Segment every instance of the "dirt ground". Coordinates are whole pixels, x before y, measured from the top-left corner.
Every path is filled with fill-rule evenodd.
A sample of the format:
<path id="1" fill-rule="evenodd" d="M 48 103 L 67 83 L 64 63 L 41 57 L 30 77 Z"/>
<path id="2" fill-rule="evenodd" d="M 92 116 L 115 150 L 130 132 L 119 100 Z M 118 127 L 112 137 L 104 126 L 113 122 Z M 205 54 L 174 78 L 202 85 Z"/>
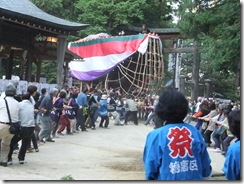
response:
<path id="1" fill-rule="evenodd" d="M 23 166 L 18 163 L 17 155 L 13 155 L 13 165 L 6 167 L 0 167 L 0 180 L 59 180 L 68 176 L 75 180 L 90 180 L 94 181 L 101 180 L 118 180 L 122 181 L 127 180 L 144 180 L 145 178 L 142 158 L 144 145 L 147 133 L 154 128 L 151 126 L 145 126 L 141 121 L 137 127 L 134 124 L 130 123 L 126 126 L 114 126 L 111 120 L 109 129 L 99 128 L 92 130 L 88 129 L 89 132 L 82 132 L 72 135 L 65 135 L 55 139 L 55 143 L 47 142 L 39 147 L 40 152 L 26 153 L 26 162 Z M 216 165 L 216 162 L 213 166 L 214 173 L 221 173 L 220 167 L 223 163 L 219 164 L 220 160 L 222 163 L 224 159 L 220 159 Z M 212 180 L 223 180 L 223 177 L 213 177 Z M 218 157 L 218 155 L 214 155 L 214 157 Z"/>

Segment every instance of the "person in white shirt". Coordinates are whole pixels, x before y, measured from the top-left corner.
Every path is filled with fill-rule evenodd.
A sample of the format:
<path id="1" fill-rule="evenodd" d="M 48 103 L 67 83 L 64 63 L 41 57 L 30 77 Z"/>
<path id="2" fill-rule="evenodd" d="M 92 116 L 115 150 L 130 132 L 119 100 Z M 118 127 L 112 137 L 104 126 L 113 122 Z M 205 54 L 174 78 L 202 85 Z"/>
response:
<path id="1" fill-rule="evenodd" d="M 31 140 L 31 138 L 34 132 L 35 123 L 34 118 L 34 107 L 31 101 L 31 94 L 28 92 L 27 92 L 22 95 L 22 101 L 20 102 L 20 106 L 19 113 L 21 124 L 21 130 L 20 135 L 14 135 L 14 136 L 11 141 L 9 154 L 8 155 L 8 163 L 9 165 L 13 164 L 12 157 L 14 147 L 21 139 L 22 141 L 22 142 L 18 156 L 19 162 L 20 164 L 24 164 L 25 156 L 27 148 Z"/>
<path id="2" fill-rule="evenodd" d="M 200 104 L 202 103 L 202 97 L 201 99 L 199 96 L 198 101 L 195 106 L 195 110 L 194 111 L 195 113 L 199 111 Z"/>
<path id="3" fill-rule="evenodd" d="M 133 101 L 132 96 L 129 95 L 127 100 L 126 101 L 126 111 L 127 111 L 125 115 L 125 119 L 124 124 L 127 125 L 128 119 L 131 114 L 132 117 L 131 118 L 135 125 L 138 125 L 137 111 L 137 107 L 134 100 Z"/>
<path id="4" fill-rule="evenodd" d="M 39 134 L 40 129 L 39 125 L 36 122 L 37 115 L 39 111 L 37 105 L 36 101 L 38 100 L 34 98 L 38 95 L 37 88 L 35 85 L 30 85 L 29 87 L 28 85 L 27 92 L 31 93 L 30 94 L 30 100 L 33 105 L 35 110 L 34 109 L 35 114 L 34 112 L 35 129 L 34 131 L 37 130 Z M 27 149 L 30 152 L 32 152 L 31 141 L 36 152 L 38 152 L 39 151 L 36 137 L 35 133 L 33 133 L 32 137 Z"/>
<path id="5" fill-rule="evenodd" d="M 108 111 L 114 119 L 114 125 L 118 125 L 122 126 L 124 124 L 120 121 L 119 117 L 120 117 L 118 112 L 116 110 L 116 100 L 117 98 L 115 93 L 113 92 L 111 92 L 108 99 L 107 100 L 108 107 L 107 108 Z M 109 108 L 110 107 L 112 108 Z"/>
<path id="6" fill-rule="evenodd" d="M 8 156 L 8 155 L 10 148 L 11 139 L 12 139 L 14 135 L 12 134 L 10 134 L 9 130 L 10 122 L 4 98 L 0 97 L 0 139 L 2 139 L 1 144 L 1 150 L 0 165 L 5 167 L 7 166 Z M 10 115 L 12 123 L 18 122 L 19 120 L 19 115 L 20 105 L 18 101 L 14 99 L 14 97 L 16 93 L 16 89 L 14 85 L 12 84 L 8 84 L 5 89 L 5 93 L 6 97 L 5 98 L 8 104 L 9 109 L 11 109 L 10 111 Z"/>

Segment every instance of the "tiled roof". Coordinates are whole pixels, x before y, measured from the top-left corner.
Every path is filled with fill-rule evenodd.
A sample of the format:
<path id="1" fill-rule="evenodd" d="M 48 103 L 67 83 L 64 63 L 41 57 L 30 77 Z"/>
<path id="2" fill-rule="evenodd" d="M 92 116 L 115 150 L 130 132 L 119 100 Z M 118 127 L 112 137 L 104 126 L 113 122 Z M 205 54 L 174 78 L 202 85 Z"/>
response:
<path id="1" fill-rule="evenodd" d="M 90 25 L 88 24 L 82 24 L 62 19 L 49 14 L 43 11 L 36 6 L 31 2 L 28 0 L 0 0 L 0 16 L 8 15 L 17 19 L 20 18 L 31 21 L 39 23 L 47 24 L 51 26 L 59 28 L 63 28 L 65 30 L 80 30 Z"/>
<path id="2" fill-rule="evenodd" d="M 150 32 L 158 33 L 156 34 L 163 33 L 175 33 L 179 34 L 180 32 L 180 30 L 176 28 L 147 28 L 151 31 Z M 128 28 L 129 30 L 139 32 L 141 31 L 141 27 L 132 26 Z"/>

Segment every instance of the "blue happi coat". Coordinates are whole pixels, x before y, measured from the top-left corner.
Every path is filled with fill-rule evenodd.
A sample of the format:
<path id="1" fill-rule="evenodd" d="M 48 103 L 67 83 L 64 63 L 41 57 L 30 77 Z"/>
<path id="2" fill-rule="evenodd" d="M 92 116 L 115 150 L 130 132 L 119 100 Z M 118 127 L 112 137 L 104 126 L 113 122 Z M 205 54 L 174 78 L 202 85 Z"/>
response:
<path id="1" fill-rule="evenodd" d="M 101 104 L 98 108 L 98 110 L 99 116 L 104 117 L 108 116 L 107 105 L 107 104 L 106 100 L 102 99 L 101 98 L 100 103 Z"/>
<path id="2" fill-rule="evenodd" d="M 149 180 L 201 180 L 210 176 L 211 176 L 212 171 L 210 158 L 206 148 L 206 145 L 202 136 L 196 128 L 191 125 L 184 123 L 177 124 L 168 124 L 160 128 L 154 130 L 149 133 L 147 137 L 143 156 L 144 166 L 146 173 L 146 179 Z"/>
<path id="3" fill-rule="evenodd" d="M 222 170 L 225 174 L 227 180 L 240 180 L 241 167 L 240 152 L 240 140 L 237 140 L 236 142 L 228 147 L 228 152 L 227 150 L 226 158 L 223 169 Z"/>

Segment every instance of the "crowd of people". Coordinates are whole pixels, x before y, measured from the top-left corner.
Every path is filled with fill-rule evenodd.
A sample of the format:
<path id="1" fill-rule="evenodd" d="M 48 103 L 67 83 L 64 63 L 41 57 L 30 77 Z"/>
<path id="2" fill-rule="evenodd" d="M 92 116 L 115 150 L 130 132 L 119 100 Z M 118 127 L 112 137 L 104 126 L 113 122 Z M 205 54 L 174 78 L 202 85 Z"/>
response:
<path id="1" fill-rule="evenodd" d="M 195 126 L 197 130 L 199 130 L 204 139 L 205 142 L 208 147 L 214 148 L 209 150 L 213 151 L 218 152 L 225 156 L 228 148 L 230 144 L 236 137 L 231 133 L 230 128 L 228 124 L 228 116 L 230 112 L 238 110 L 240 111 L 240 103 L 229 100 L 225 100 L 221 102 L 218 98 L 216 101 L 209 100 L 202 98 L 198 98 L 198 102 L 196 104 L 194 109 L 188 117 L 188 123 L 192 123 L 190 122 L 195 120 L 196 124 Z M 192 106 L 190 103 L 188 107 Z"/>
<path id="2" fill-rule="evenodd" d="M 87 132 L 87 129 L 96 130 L 96 122 L 100 116 L 99 128 L 109 128 L 111 118 L 113 118 L 114 125 L 119 126 L 127 125 L 130 120 L 134 125 L 138 125 L 138 121 L 137 112 L 138 110 L 136 102 L 132 98 L 132 96 L 123 97 L 118 91 L 112 90 L 108 93 L 92 88 L 83 88 L 81 92 L 77 89 L 70 90 L 67 85 L 64 85 L 62 89 L 53 88 L 48 93 L 46 88 L 41 89 L 41 94 L 37 91 L 37 87 L 33 85 L 28 86 L 27 91 L 22 93 L 21 95 L 16 95 L 17 83 L 14 81 L 7 84 L 5 92 L 1 93 L 0 123 L 1 155 L 0 165 L 5 166 L 13 164 L 12 154 L 18 154 L 19 164 L 25 164 L 25 154 L 28 152 L 39 152 L 39 146 L 44 144 L 47 142 L 55 142 L 55 138 L 64 134 L 71 135 L 78 132 Z M 11 123 L 16 125 L 20 122 L 21 124 L 21 132 L 12 135 L 9 131 L 9 127 Z M 8 118 L 7 107 L 4 101 L 6 100 L 9 105 L 11 120 Z M 18 145 L 21 140 L 21 146 Z"/>
<path id="3" fill-rule="evenodd" d="M 55 138 L 59 136 L 70 135 L 80 132 L 87 132 L 88 127 L 92 132 L 98 128 L 109 128 L 111 117 L 115 126 L 127 126 L 129 121 L 137 126 L 139 120 L 142 120 L 146 126 L 152 124 L 155 130 L 148 134 L 144 152 L 144 161 L 146 173 L 146 179 L 200 179 L 211 176 L 211 163 L 206 147 L 213 147 L 212 151 L 216 151 L 227 157 L 223 171 L 226 173 L 227 179 L 238 179 L 239 176 L 231 173 L 231 166 L 239 168 L 231 162 L 234 162 L 231 154 L 235 154 L 235 159 L 238 160 L 238 155 L 236 153 L 238 146 L 229 146 L 234 139 L 238 142 L 240 138 L 240 129 L 235 128 L 239 126 L 236 112 L 240 112 L 240 103 L 234 103 L 230 101 L 221 102 L 217 100 L 213 101 L 202 98 L 199 98 L 197 103 L 193 105 L 191 101 L 178 92 L 165 92 L 161 96 L 157 95 L 147 96 L 143 98 L 134 99 L 131 95 L 123 96 L 119 90 L 110 89 L 109 93 L 93 88 L 84 88 L 80 91 L 77 89 L 70 89 L 65 84 L 62 89 L 54 88 L 48 92 L 45 88 L 41 89 L 41 94 L 37 92 L 37 87 L 33 85 L 28 86 L 27 91 L 20 95 L 21 97 L 16 98 L 16 89 L 18 84 L 11 82 L 6 87 L 0 98 L 0 128 L 1 150 L 0 165 L 5 166 L 13 165 L 12 154 L 18 154 L 19 164 L 25 164 L 25 157 L 27 152 L 39 152 L 39 146 L 48 142 L 55 142 Z M 13 134 L 9 132 L 10 123 L 14 124 L 21 123 L 21 129 L 19 133 Z M 168 165 L 169 171 L 164 170 L 165 165 Z M 195 128 L 190 123 L 196 122 Z M 10 111 L 8 116 L 7 103 Z M 22 141 L 20 148 L 18 141 Z M 181 143 L 177 146 L 177 141 Z M 186 165 L 189 161 L 190 165 Z M 180 165 L 184 165 L 181 169 Z"/>

